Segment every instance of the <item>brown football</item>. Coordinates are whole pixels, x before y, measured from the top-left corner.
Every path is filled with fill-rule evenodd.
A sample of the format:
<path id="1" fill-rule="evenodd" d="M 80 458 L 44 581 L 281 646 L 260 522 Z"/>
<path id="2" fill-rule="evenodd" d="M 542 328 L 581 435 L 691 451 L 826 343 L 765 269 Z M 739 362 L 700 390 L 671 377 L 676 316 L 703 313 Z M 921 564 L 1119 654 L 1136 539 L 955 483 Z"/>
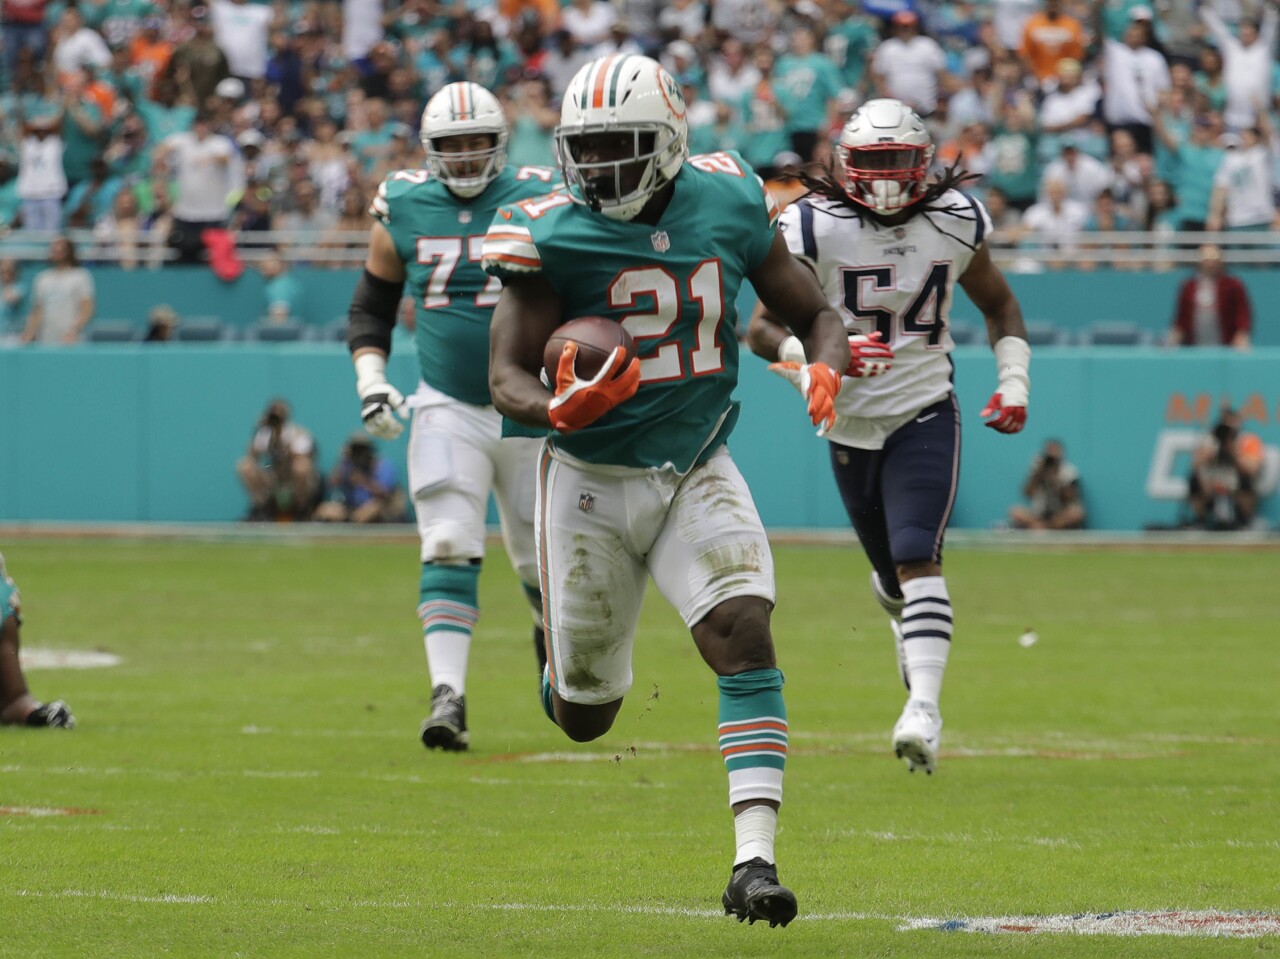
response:
<path id="1" fill-rule="evenodd" d="M 571 320 L 558 327 L 548 341 L 544 350 L 544 366 L 550 380 L 554 383 L 564 347 L 570 341 L 577 343 L 578 349 L 575 361 L 575 372 L 580 378 L 589 379 L 598 373 L 614 349 L 621 347 L 628 360 L 636 356 L 636 349 L 633 337 L 616 321 L 596 315 Z"/>

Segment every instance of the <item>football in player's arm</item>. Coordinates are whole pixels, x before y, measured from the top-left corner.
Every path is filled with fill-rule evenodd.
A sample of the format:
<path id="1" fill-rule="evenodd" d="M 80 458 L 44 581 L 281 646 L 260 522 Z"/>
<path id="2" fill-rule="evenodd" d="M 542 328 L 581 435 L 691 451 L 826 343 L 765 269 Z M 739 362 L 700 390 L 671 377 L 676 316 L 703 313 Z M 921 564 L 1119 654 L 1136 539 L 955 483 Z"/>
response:
<path id="1" fill-rule="evenodd" d="M 700 654 L 718 678 L 720 733 L 735 824 L 736 854 L 722 903 L 729 915 L 784 925 L 796 915 L 796 897 L 778 881 L 773 849 L 787 743 L 786 715 L 769 622 L 774 599 L 772 556 L 753 501 L 724 444 L 739 414 L 731 395 L 739 377 L 734 300 L 746 278 L 803 341 L 810 360 L 799 373 L 812 422 L 831 422 L 839 376 L 849 354 L 843 326 L 809 271 L 795 261 L 775 229 L 778 208 L 749 167 L 731 152 L 686 158 L 687 129 L 679 86 L 656 62 L 643 56 L 613 56 L 587 64 L 567 87 L 555 139 L 567 189 L 502 210 L 484 243 L 484 267 L 504 281 L 491 326 L 490 387 L 497 409 L 517 422 L 550 430 L 538 473 L 538 544 L 549 651 L 542 701 L 549 716 L 575 741 L 590 741 L 608 732 L 632 683 L 631 654 L 643 592 L 649 575 L 686 621 Z M 570 343 L 554 370 L 542 370 L 545 345 L 558 325 L 579 316 L 601 316 L 621 322 L 637 343 L 638 359 L 619 352 L 590 380 L 577 376 Z"/>
<path id="2" fill-rule="evenodd" d="M 501 418 L 492 407 L 487 378 L 488 326 L 500 286 L 479 265 L 482 241 L 498 206 L 547 192 L 556 177 L 548 168 L 506 166 L 507 125 L 501 106 L 491 93 L 472 82 L 445 85 L 425 106 L 421 130 L 427 168 L 394 172 L 382 183 L 370 209 L 373 219 L 365 267 L 350 304 L 348 337 L 365 427 L 375 437 L 392 441 L 402 433 L 401 415 L 414 408 L 408 452 L 408 480 L 421 541 L 419 607 L 432 690 L 432 710 L 419 731 L 425 747 L 460 751 L 469 745 L 464 692 L 472 631 L 479 614 L 477 585 L 484 548 L 486 510 L 491 489 L 496 497 L 508 556 L 521 580 L 534 616 L 534 646 L 540 671 L 545 659 L 538 578 L 533 549 L 533 473 L 541 439 L 530 435 L 503 437 Z M 415 303 L 414 335 L 421 382 L 409 401 L 388 381 L 386 368 L 397 311 L 406 282 Z"/>
<path id="3" fill-rule="evenodd" d="M 938 704 L 953 631 L 952 608 L 942 569 L 943 541 L 959 478 L 960 411 L 953 390 L 947 315 L 957 281 L 984 315 L 997 363 L 997 388 L 981 413 L 988 427 L 1007 434 L 1018 433 L 1026 423 L 1030 352 L 1019 304 L 985 246 L 992 224 L 980 201 L 955 188 L 966 176 L 952 167 L 936 180 L 928 177 L 934 146 L 920 118 L 899 100 L 882 99 L 866 102 L 843 127 L 833 166 L 805 177 L 811 193 L 788 208 L 781 223 L 790 251 L 814 272 L 833 306 L 844 311 L 849 346 L 833 425 L 825 431 L 837 487 L 871 565 L 872 594 L 890 617 L 901 677 L 910 695 L 891 737 L 893 750 L 911 769 L 935 769 L 942 725 Z M 747 333 L 749 346 L 797 386 L 807 353 L 787 321 L 764 302 L 756 310 Z"/>

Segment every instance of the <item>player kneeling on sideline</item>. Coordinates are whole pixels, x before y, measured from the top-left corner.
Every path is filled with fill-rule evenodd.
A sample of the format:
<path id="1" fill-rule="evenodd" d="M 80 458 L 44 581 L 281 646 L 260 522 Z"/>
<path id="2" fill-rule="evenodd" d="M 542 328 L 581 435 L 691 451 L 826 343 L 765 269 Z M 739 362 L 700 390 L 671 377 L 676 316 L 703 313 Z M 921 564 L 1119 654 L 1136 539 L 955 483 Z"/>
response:
<path id="1" fill-rule="evenodd" d="M 955 188 L 968 177 L 951 167 L 935 182 L 926 178 L 935 148 L 919 116 L 898 100 L 879 99 L 866 102 L 844 125 L 836 151 L 838 167 L 802 177 L 812 192 L 785 210 L 781 224 L 790 252 L 815 272 L 831 304 L 843 312 L 850 348 L 833 426 L 825 431 L 834 475 L 846 509 L 871 565 L 872 594 L 890 617 L 901 676 L 910 696 L 892 734 L 893 749 L 911 771 L 935 769 L 942 724 L 938 703 L 952 636 L 952 609 L 942 567 L 943 540 L 959 477 L 960 411 L 953 389 L 947 316 L 957 281 L 984 315 L 997 363 L 998 386 L 981 415 L 1000 433 L 1017 433 L 1025 426 L 1030 354 L 1020 307 L 985 246 L 992 224 L 980 201 Z M 770 367 L 799 385 L 807 349 L 766 302 L 753 316 L 747 339 L 754 353 L 778 363 Z"/>
<path id="2" fill-rule="evenodd" d="M 811 274 L 794 260 L 776 231 L 777 206 L 749 167 L 732 152 L 686 158 L 688 133 L 680 87 L 654 60 L 640 56 L 611 56 L 584 65 L 567 87 L 555 141 L 568 188 L 503 209 L 484 242 L 484 266 L 505 283 L 491 326 L 490 385 L 496 407 L 507 417 L 549 433 L 538 467 L 537 532 L 549 658 L 543 686 L 543 708 L 571 739 L 584 743 L 608 732 L 632 683 L 632 647 L 648 576 L 680 613 L 719 686 L 719 740 L 727 771 L 738 846 L 722 904 L 729 915 L 784 925 L 797 915 L 796 897 L 778 881 L 773 847 L 787 748 L 787 719 L 770 627 L 775 588 L 771 551 L 752 498 L 725 445 L 739 412 L 731 396 L 738 379 L 735 301 L 744 278 L 804 341 L 812 362 L 801 371 L 813 423 L 830 421 L 839 375 L 849 356 L 843 327 Z M 545 372 L 554 394 L 540 380 L 547 341 L 570 318 L 597 316 L 620 322 L 639 346 L 638 360 L 619 349 L 590 380 L 576 367 L 576 343 L 567 341 L 556 367 Z"/>
<path id="3" fill-rule="evenodd" d="M 19 592 L 14 582 L 7 574 L 4 559 L 0 554 L 0 724 L 36 727 L 55 727 L 71 729 L 76 723 L 67 703 L 57 700 L 42 704 L 30 695 L 20 664 L 19 655 L 21 616 Z"/>
<path id="4" fill-rule="evenodd" d="M 533 541 L 533 475 L 542 434 L 503 437 L 501 418 L 491 403 L 487 373 L 489 323 L 500 285 L 480 268 L 481 243 L 498 207 L 546 192 L 555 176 L 550 168 L 506 166 L 507 124 L 501 105 L 490 92 L 469 81 L 445 85 L 426 105 L 420 130 L 428 168 L 395 171 L 381 185 L 369 211 L 374 218 L 364 273 L 356 287 L 349 312 L 348 345 L 352 353 L 365 428 L 374 436 L 392 441 L 404 429 L 397 416 L 414 408 L 408 451 L 408 481 L 421 541 L 420 614 L 432 690 L 431 710 L 419 733 L 425 747 L 457 752 L 468 747 L 465 686 L 472 632 L 479 615 L 478 586 L 490 492 L 494 491 L 508 557 L 521 580 L 534 617 L 534 647 L 541 666 L 545 659 L 538 580 Z M 388 382 L 386 368 L 397 311 L 406 280 L 416 304 L 415 338 L 421 383 L 408 400 Z"/>

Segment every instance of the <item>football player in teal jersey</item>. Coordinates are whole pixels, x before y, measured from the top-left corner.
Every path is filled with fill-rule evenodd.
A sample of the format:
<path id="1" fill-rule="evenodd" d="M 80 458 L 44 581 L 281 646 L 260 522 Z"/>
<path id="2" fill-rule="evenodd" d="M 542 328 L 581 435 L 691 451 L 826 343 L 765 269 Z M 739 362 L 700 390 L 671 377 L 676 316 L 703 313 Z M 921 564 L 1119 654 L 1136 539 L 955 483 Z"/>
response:
<path id="1" fill-rule="evenodd" d="M 775 596 L 771 552 L 753 500 L 725 445 L 739 412 L 732 395 L 738 376 L 735 299 L 744 278 L 799 331 L 809 349 L 804 391 L 814 423 L 828 422 L 848 350 L 840 318 L 827 304 L 813 275 L 796 263 L 775 231 L 778 208 L 749 167 L 732 152 L 688 158 L 685 106 L 675 80 L 649 57 L 618 55 L 583 66 L 566 90 L 555 139 L 567 188 L 501 209 L 484 242 L 484 267 L 505 283 L 491 326 L 490 387 L 498 411 L 520 423 L 550 431 L 538 465 L 537 536 L 549 660 L 544 676 L 544 709 L 573 741 L 590 741 L 608 732 L 632 683 L 631 652 L 648 575 L 680 613 L 700 654 L 718 677 L 719 743 L 727 768 L 737 850 L 722 902 L 728 914 L 785 926 L 797 913 L 796 896 L 778 881 L 773 845 L 789 734 L 769 622 Z M 558 325 L 584 314 L 619 321 L 637 342 L 638 359 L 616 350 L 596 376 L 578 376 L 575 344 L 568 343 L 555 368 L 544 371 L 553 391 L 540 378 L 545 345 Z"/>
<path id="2" fill-rule="evenodd" d="M 20 600 L 16 585 L 6 572 L 4 557 L 0 554 L 0 724 L 72 729 L 76 722 L 66 703 L 58 700 L 42 704 L 30 694 L 19 661 L 19 635 L 22 622 Z"/>
<path id="3" fill-rule="evenodd" d="M 425 747 L 461 751 L 470 743 L 465 710 L 465 683 L 472 632 L 479 614 L 477 586 L 484 549 L 486 511 L 491 490 L 497 501 L 506 548 L 535 614 L 534 643 L 541 664 L 545 657 L 533 536 L 533 478 L 540 440 L 530 435 L 502 438 L 501 418 L 492 405 L 487 380 L 488 328 L 501 285 L 480 268 L 481 243 L 498 206 L 547 192 L 555 173 L 548 168 L 506 166 L 507 124 L 498 99 L 474 82 L 445 85 L 424 107 L 421 130 L 427 168 L 396 171 L 381 184 L 369 212 L 374 216 L 365 268 L 350 305 L 348 337 L 366 429 L 377 438 L 395 439 L 403 428 L 398 416 L 413 409 L 408 455 L 408 480 L 421 540 L 420 617 L 432 689 L 431 713 L 420 728 Z M 415 340 L 422 382 L 408 400 L 387 381 L 386 366 L 399 303 L 406 284 L 416 304 Z"/>

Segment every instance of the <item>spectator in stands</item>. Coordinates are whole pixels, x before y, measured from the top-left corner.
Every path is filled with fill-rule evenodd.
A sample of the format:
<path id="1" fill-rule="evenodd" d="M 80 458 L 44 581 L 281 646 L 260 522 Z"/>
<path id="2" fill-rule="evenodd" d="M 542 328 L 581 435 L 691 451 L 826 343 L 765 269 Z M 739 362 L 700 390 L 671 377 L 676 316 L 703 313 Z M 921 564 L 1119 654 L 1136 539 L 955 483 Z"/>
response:
<path id="1" fill-rule="evenodd" d="M 213 94 L 218 84 L 231 75 L 229 61 L 214 37 L 214 29 L 207 6 L 199 5 L 191 8 L 190 17 L 193 29 L 193 36 L 176 46 L 169 67 L 171 78 L 189 104 L 202 107 Z M 162 139 L 152 130 L 153 140 Z"/>
<path id="2" fill-rule="evenodd" d="M 199 262 L 203 248 L 202 232 L 208 229 L 220 229 L 226 226 L 232 197 L 243 187 L 243 174 L 238 152 L 230 139 L 212 131 L 209 112 L 197 112 L 191 132 L 172 134 L 157 147 L 157 157 L 172 163 L 176 171 L 178 196 L 173 208 L 173 226 L 169 242 L 178 252 L 180 262 Z"/>
<path id="3" fill-rule="evenodd" d="M 1244 351 L 1250 349 L 1251 305 L 1246 288 L 1240 280 L 1226 272 L 1221 249 L 1213 244 L 1200 247 L 1198 273 L 1183 283 L 1177 296 L 1175 316 L 1168 338 L 1169 346 L 1221 345 Z"/>
<path id="4" fill-rule="evenodd" d="M 1084 228 L 1085 233 L 1098 233 L 1127 232 L 1135 229 L 1135 225 L 1118 205 L 1113 192 L 1109 187 L 1100 192 L 1094 201 L 1092 209 Z M 1128 259 L 1115 259 L 1108 263 L 1104 261 L 1102 264 L 1118 270 L 1131 270 L 1139 268 L 1141 264 Z M 1113 242 L 1105 246 L 1113 250 L 1130 250 L 1133 246 L 1125 243 Z M 1079 268 L 1092 270 L 1100 264 L 1096 261 L 1087 260 L 1079 263 Z M 1081 243 L 1082 248 L 1097 247 L 1101 244 Z"/>
<path id="5" fill-rule="evenodd" d="M 744 44 L 756 45 L 770 38 L 778 16 L 773 5 L 766 0 L 716 0 L 712 5 L 712 26 L 722 34 L 727 34 Z"/>
<path id="6" fill-rule="evenodd" d="M 52 33 L 52 64 L 60 83 L 73 72 L 85 68 L 107 68 L 111 62 L 111 52 L 104 38 L 95 30 L 85 25 L 83 15 L 77 6 L 71 5 L 63 10 Z"/>
<path id="7" fill-rule="evenodd" d="M 128 189 L 120 189 L 113 196 L 111 209 L 99 217 L 94 223 L 93 232 L 95 243 L 101 254 L 127 271 L 134 269 L 141 263 L 144 256 L 151 267 L 159 267 L 163 261 L 164 234 L 151 235 L 141 215 L 136 195 Z"/>
<path id="8" fill-rule="evenodd" d="M 250 3 L 246 0 L 211 0 L 210 7 L 215 41 L 226 56 L 231 75 L 245 82 L 265 76 L 269 50 L 269 31 L 275 15 L 271 6 Z"/>
<path id="9" fill-rule="evenodd" d="M 1055 88 L 1046 94 L 1040 106 L 1039 117 L 1041 158 L 1048 159 L 1058 155 L 1065 139 L 1085 130 L 1095 116 L 1102 90 L 1094 79 L 1084 77 L 1081 62 L 1067 57 L 1057 64 Z"/>
<path id="10" fill-rule="evenodd" d="M 1250 17 L 1242 18 L 1238 25 L 1238 35 L 1232 33 L 1213 6 L 1207 3 L 1200 5 L 1200 16 L 1211 34 L 1223 60 L 1223 80 L 1225 88 L 1224 121 L 1230 130 L 1237 132 L 1256 126 L 1261 107 L 1269 101 L 1273 86 L 1274 50 L 1279 16 L 1273 3 L 1264 3 L 1261 24 Z"/>
<path id="11" fill-rule="evenodd" d="M 1101 61 L 1104 84 L 1102 111 L 1109 131 L 1118 127 L 1129 129 L 1141 153 L 1151 153 L 1153 146 L 1152 113 L 1157 108 L 1157 96 L 1171 85 L 1168 66 L 1163 56 L 1150 46 L 1152 39 L 1152 10 L 1148 7 L 1139 5 L 1130 7 L 1128 24 L 1125 28 L 1122 41 L 1104 37 Z M 1101 24 L 1104 3 L 1096 3 L 1093 8 L 1095 13 L 1095 35 L 1103 35 Z"/>
<path id="12" fill-rule="evenodd" d="M 807 163 L 813 159 L 814 149 L 819 139 L 831 126 L 835 113 L 835 100 L 841 89 L 841 79 L 833 63 L 818 51 L 817 40 L 812 29 L 804 27 L 792 30 L 790 37 L 790 51 L 776 62 L 774 84 L 786 105 L 786 126 L 791 142 L 791 149 Z"/>
<path id="13" fill-rule="evenodd" d="M 62 222 L 62 202 L 69 188 L 63 166 L 64 143 L 58 132 L 58 120 L 53 117 L 41 117 L 28 121 L 25 125 L 23 138 L 19 146 L 16 194 L 21 204 L 22 225 L 25 229 L 43 231 L 58 231 Z"/>
<path id="14" fill-rule="evenodd" d="M 93 317 L 95 308 L 94 281 L 89 271 L 80 266 L 74 245 L 68 237 L 58 237 L 49 246 L 49 267 L 37 274 L 32 286 L 31 309 L 21 338 L 23 343 L 70 344 L 78 342 L 85 327 Z"/>
<path id="15" fill-rule="evenodd" d="M 762 79 L 760 71 L 748 57 L 743 42 L 730 36 L 722 42 L 717 56 L 713 57 L 708 69 L 707 83 L 710 99 L 728 104 L 741 116 L 741 105 L 746 97 L 758 87 Z M 742 117 L 744 123 L 748 118 Z"/>
<path id="16" fill-rule="evenodd" d="M 1222 131 L 1221 117 L 1216 113 L 1210 112 L 1197 115 L 1190 126 L 1189 138 L 1181 141 L 1168 123 L 1166 109 L 1157 109 L 1154 117 L 1156 133 L 1174 160 L 1172 185 L 1179 201 L 1178 213 L 1179 229 L 1185 231 L 1203 231 L 1207 221 L 1214 180 L 1224 152 L 1218 141 Z"/>
<path id="17" fill-rule="evenodd" d="M 362 431 L 351 436 L 345 445 L 340 458 L 329 475 L 326 500 L 317 506 L 314 516 L 316 521 L 362 523 L 401 522 L 405 520 L 406 498 L 399 484 L 395 466 L 390 459 L 377 455 L 371 437 Z"/>
<path id="18" fill-rule="evenodd" d="M 1084 59 L 1086 44 L 1086 34 L 1083 26 L 1078 19 L 1062 12 L 1062 0 L 1045 0 L 1044 10 L 1029 17 L 1023 27 L 1021 44 L 1018 53 L 1025 62 L 1038 83 L 1043 84 L 1056 75 L 1060 61 L 1066 57 L 1078 62 Z"/>
<path id="19" fill-rule="evenodd" d="M 65 199 L 63 222 L 69 229 L 92 229 L 100 218 L 110 213 L 113 201 L 122 186 L 120 179 L 112 175 L 107 163 L 101 156 L 91 160 L 89 177 L 72 188 Z"/>
<path id="20" fill-rule="evenodd" d="M 1037 160 L 1037 139 L 1034 110 L 1028 97 L 1008 101 L 1003 105 L 1000 125 L 987 145 L 989 162 L 984 183 L 1000 190 L 1007 202 L 1017 210 L 1025 210 L 1036 200 L 1039 184 L 1039 166 Z M 981 172 L 972 168 L 970 172 Z"/>
<path id="21" fill-rule="evenodd" d="M 19 338 L 26 319 L 27 285 L 21 281 L 16 260 L 8 257 L 0 261 L 0 343 L 14 342 Z"/>
<path id="22" fill-rule="evenodd" d="M 908 104 L 923 118 L 931 116 L 937 105 L 938 94 L 945 80 L 946 57 L 941 47 L 931 38 L 921 33 L 919 15 L 909 10 L 901 10 L 891 18 L 892 35 L 876 48 L 871 70 L 878 96 L 896 98 Z"/>
<path id="23" fill-rule="evenodd" d="M 535 74 L 521 79 L 508 88 L 510 94 L 503 98 L 510 131 L 507 152 L 508 162 L 515 166 L 541 166 L 554 167 L 556 163 L 552 134 L 559 121 L 559 110 L 552 108 L 550 87 L 545 77 Z M 689 116 L 691 127 L 693 117 Z"/>
<path id="24" fill-rule="evenodd" d="M 264 299 L 265 305 L 264 318 L 269 324 L 280 325 L 299 318 L 299 310 L 303 289 L 286 261 L 277 251 L 273 251 L 261 262 L 260 271 L 264 279 Z"/>
<path id="25" fill-rule="evenodd" d="M 1070 198 L 1067 193 L 1067 184 L 1062 178 L 1048 179 L 1044 185 L 1044 197 L 1025 212 L 1022 222 L 1024 230 L 1042 235 L 1042 246 L 1068 253 L 1072 252 L 1076 247 L 1075 239 L 1084 228 L 1088 218 L 1088 207 L 1079 201 Z M 1052 265 L 1059 269 L 1066 260 L 1053 260 Z"/>
<path id="26" fill-rule="evenodd" d="M 31 695 L 21 667 L 19 652 L 20 644 L 20 631 L 23 621 L 19 594 L 16 585 L 7 573 L 3 556 L 0 556 L 0 724 L 33 727 L 73 729 L 75 720 L 67 704 L 59 699 L 43 704 Z"/>
<path id="27" fill-rule="evenodd" d="M 1280 226 L 1273 192 L 1270 126 L 1264 110 L 1257 113 L 1261 126 L 1248 127 L 1239 134 L 1225 133 L 1219 142 L 1227 149 L 1215 174 L 1206 227 L 1211 232 L 1226 230 L 1244 232 L 1270 231 Z M 1263 250 L 1267 248 L 1250 246 L 1246 249 Z"/>
<path id="28" fill-rule="evenodd" d="M 707 4 L 699 0 L 673 0 L 664 5 L 658 15 L 658 22 L 661 32 L 669 39 L 679 39 L 692 42 L 700 38 L 707 20 Z"/>
<path id="29" fill-rule="evenodd" d="M 36 62 L 43 61 L 48 43 L 48 35 L 45 23 L 46 10 L 49 0 L 3 0 L 0 10 L 0 32 L 3 36 L 4 54 L 4 65 L 12 79 L 24 54 L 28 54 Z"/>
<path id="30" fill-rule="evenodd" d="M 1109 187 L 1112 181 L 1112 174 L 1105 164 L 1079 149 L 1073 141 L 1065 141 L 1062 146 L 1061 155 L 1045 167 L 1042 177 L 1042 185 L 1055 180 L 1065 183 L 1069 198 L 1090 207 L 1101 191 Z"/>
<path id="31" fill-rule="evenodd" d="M 739 112 L 742 119 L 740 146 L 743 156 L 759 175 L 766 179 L 773 175 L 773 158 L 782 152 L 790 150 L 791 139 L 786 130 L 786 112 L 773 75 L 775 64 L 774 55 L 770 49 L 762 46 L 754 54 L 754 65 L 761 80 L 742 99 Z"/>
<path id="32" fill-rule="evenodd" d="M 543 60 L 540 69 L 550 84 L 554 101 L 558 101 L 572 78 L 591 58 L 586 49 L 579 45 L 575 37 L 569 30 L 559 29 L 553 34 L 550 48 Z M 450 81 L 447 77 L 435 89 Z"/>
<path id="33" fill-rule="evenodd" d="M 274 399 L 267 407 L 259 419 L 246 452 L 236 463 L 236 472 L 250 499 L 250 509 L 245 519 L 249 521 L 280 519 L 308 520 L 315 507 L 320 488 L 320 479 L 315 459 L 315 443 L 309 431 L 292 420 L 289 405 L 282 399 Z"/>
<path id="34" fill-rule="evenodd" d="M 1022 487 L 1022 496 L 1026 502 L 1009 508 L 1009 519 L 1012 526 L 1018 529 L 1047 530 L 1079 529 L 1084 527 L 1086 517 L 1078 469 L 1065 458 L 1064 447 L 1060 440 L 1051 439 L 1046 441 L 1039 455 L 1035 457 Z"/>
<path id="35" fill-rule="evenodd" d="M 1263 445 L 1256 435 L 1242 431 L 1242 421 L 1238 412 L 1224 405 L 1211 432 L 1193 452 L 1191 473 L 1188 486 L 1188 504 L 1191 510 L 1193 525 L 1206 529 L 1227 531 L 1248 528 L 1254 523 L 1258 500 L 1256 488 L 1263 463 Z"/>
<path id="36" fill-rule="evenodd" d="M 148 327 L 144 336 L 144 342 L 151 343 L 171 341 L 181 321 L 177 313 L 169 304 L 159 304 L 152 308 L 148 315 Z"/>

